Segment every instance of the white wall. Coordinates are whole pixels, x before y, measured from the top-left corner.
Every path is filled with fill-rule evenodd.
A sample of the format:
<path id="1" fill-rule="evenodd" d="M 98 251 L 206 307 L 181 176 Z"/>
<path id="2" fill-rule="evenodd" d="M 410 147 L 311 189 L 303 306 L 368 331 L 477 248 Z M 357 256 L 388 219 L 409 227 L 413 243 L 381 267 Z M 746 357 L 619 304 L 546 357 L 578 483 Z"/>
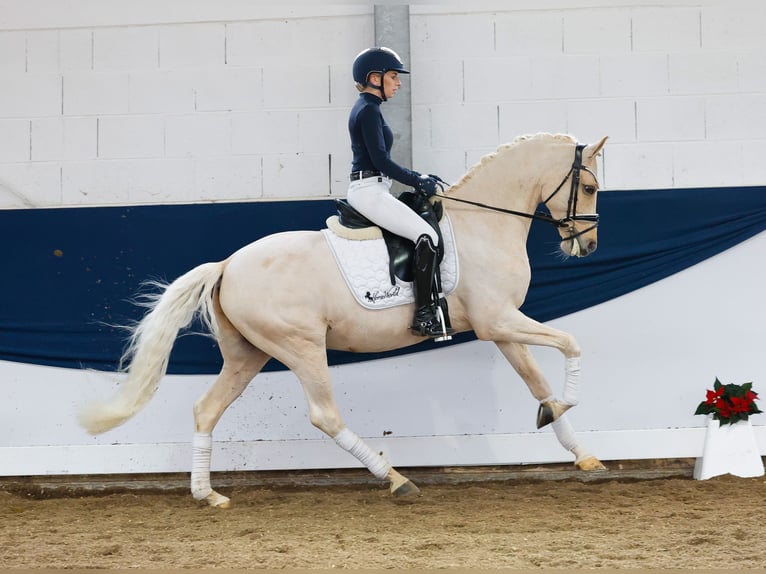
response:
<path id="1" fill-rule="evenodd" d="M 349 75 L 353 55 L 374 41 L 372 4 L 266 6 L 244 0 L 143 2 L 78 0 L 1 0 L 0 17 L 0 207 L 63 206 L 215 201 L 344 195 L 350 155 L 345 117 L 356 96 Z M 603 164 L 605 187 L 623 189 L 762 184 L 766 176 L 766 64 L 761 23 L 766 20 L 766 4 L 757 1 L 681 0 L 630 2 L 472 2 L 469 8 L 428 3 L 411 5 L 411 31 L 414 168 L 455 180 L 483 154 L 523 132 L 569 132 L 586 142 L 610 134 Z"/>
<path id="2" fill-rule="evenodd" d="M 717 376 L 726 383 L 752 382 L 765 398 L 766 365 L 763 360 L 763 343 L 766 339 L 766 311 L 762 297 L 763 269 L 751 262 L 760 259 L 766 247 L 766 232 L 667 279 L 616 299 L 550 322 L 553 326 L 574 333 L 582 348 L 581 402 L 568 415 L 583 445 L 603 460 L 682 458 L 702 456 L 706 418 L 692 414 Z M 447 348 L 331 368 L 337 402 L 346 423 L 397 466 L 499 465 L 571 462 L 574 458 L 558 444 L 549 426 L 539 432 L 535 427 L 536 402 L 493 343 L 477 341 Z M 90 399 L 112 395 L 115 376 L 84 371 L 0 362 L 4 399 L 0 403 L 0 476 L 161 472 L 188 472 L 191 464 L 192 404 L 211 384 L 215 376 L 167 376 L 151 403 L 127 424 L 98 437 L 90 436 L 76 424 L 75 410 Z M 310 425 L 304 396 L 296 378 L 289 372 L 261 373 L 226 412 L 215 430 L 214 470 L 259 470 L 356 467 L 359 463 Z M 556 350 L 532 348 L 542 370 L 557 393 L 563 388 L 563 359 Z M 751 417 L 760 454 L 766 456 L 766 414 Z"/>
<path id="3" fill-rule="evenodd" d="M 344 195 L 349 159 L 345 117 L 356 95 L 348 75 L 352 57 L 373 41 L 373 8 L 368 4 L 266 6 L 248 1 L 0 0 L 0 208 L 275 199 Z M 430 3 L 411 5 L 414 168 L 455 179 L 483 153 L 525 131 L 571 132 L 585 142 L 610 134 L 602 168 L 607 189 L 750 185 L 766 183 L 766 41 L 762 33 L 766 4 L 755 1 L 650 1 L 526 0 L 512 3 L 479 1 L 457 8 Z M 763 381 L 764 314 L 760 260 L 765 239 L 763 234 L 736 248 L 646 289 L 553 322 L 577 335 L 584 349 L 583 400 L 570 417 L 592 450 L 604 459 L 698 456 L 702 451 L 703 419 L 690 414 L 716 375 L 730 382 Z M 534 401 L 492 345 L 479 342 L 418 356 L 334 369 L 339 400 L 350 425 L 399 465 L 528 463 L 570 460 L 548 432 L 534 431 Z M 0 364 L 5 400 L 0 401 L 0 474 L 188 471 L 192 403 L 212 377 L 168 377 L 154 402 L 135 421 L 101 438 L 89 437 L 74 424 L 74 408 L 93 393 L 107 392 L 110 385 L 94 373 L 7 363 Z M 290 374 L 269 374 L 259 379 L 222 419 L 214 463 L 217 469 L 298 468 L 354 465 L 354 461 L 309 426 L 299 388 Z M 561 357 L 538 350 L 541 366 L 556 388 L 561 372 Z M 761 454 L 766 454 L 766 427 L 755 417 Z M 442 373 L 421 386 L 423 364 Z M 631 329 L 605 328 L 617 317 Z M 645 400 L 665 396 L 659 411 Z"/>

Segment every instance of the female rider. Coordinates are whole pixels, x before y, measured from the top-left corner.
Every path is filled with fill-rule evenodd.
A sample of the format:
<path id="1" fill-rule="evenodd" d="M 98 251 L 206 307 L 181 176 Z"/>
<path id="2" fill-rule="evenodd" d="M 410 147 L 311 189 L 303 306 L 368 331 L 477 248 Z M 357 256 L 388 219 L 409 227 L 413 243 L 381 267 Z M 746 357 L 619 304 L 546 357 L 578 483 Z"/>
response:
<path id="1" fill-rule="evenodd" d="M 383 46 L 364 50 L 356 58 L 353 64 L 353 78 L 360 95 L 350 113 L 348 125 L 353 156 L 347 200 L 350 205 L 374 223 L 415 243 L 415 264 L 414 275 L 415 313 L 410 329 L 417 335 L 438 338 L 444 334 L 432 297 L 433 282 L 439 238 L 435 230 L 410 208 L 390 194 L 392 179 L 412 187 L 429 197 L 435 194 L 438 186 L 436 178 L 407 169 L 392 161 L 390 153 L 393 142 L 393 132 L 384 119 L 380 109 L 381 103 L 393 97 L 401 85 L 400 74 L 409 74 L 396 52 Z"/>

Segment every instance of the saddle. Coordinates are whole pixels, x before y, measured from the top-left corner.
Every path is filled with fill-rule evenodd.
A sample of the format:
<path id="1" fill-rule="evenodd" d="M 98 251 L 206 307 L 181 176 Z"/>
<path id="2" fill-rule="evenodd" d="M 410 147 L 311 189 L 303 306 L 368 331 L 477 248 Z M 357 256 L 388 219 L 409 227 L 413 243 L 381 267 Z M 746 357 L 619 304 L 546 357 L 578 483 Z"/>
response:
<path id="1" fill-rule="evenodd" d="M 395 278 L 408 282 L 413 282 L 414 243 L 407 239 L 380 227 L 389 257 L 389 272 L 391 285 L 395 285 Z M 439 238 L 439 244 L 437 248 L 437 276 L 436 281 L 440 282 L 438 267 L 444 256 L 444 244 L 439 223 L 443 216 L 443 207 L 441 201 L 432 202 L 421 193 L 406 191 L 399 195 L 398 199 L 423 218 L 435 231 Z M 356 210 L 344 199 L 335 199 L 339 225 L 355 230 L 378 226 Z"/>

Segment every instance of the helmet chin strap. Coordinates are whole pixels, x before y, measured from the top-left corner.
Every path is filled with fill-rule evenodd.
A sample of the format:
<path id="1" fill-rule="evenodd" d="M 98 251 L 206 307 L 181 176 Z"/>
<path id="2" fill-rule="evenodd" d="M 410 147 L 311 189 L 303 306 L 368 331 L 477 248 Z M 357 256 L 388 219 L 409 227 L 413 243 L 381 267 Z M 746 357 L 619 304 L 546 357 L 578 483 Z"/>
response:
<path id="1" fill-rule="evenodd" d="M 369 81 L 367 85 L 373 88 L 378 90 L 383 102 L 387 101 L 387 98 L 385 94 L 384 87 L 384 77 L 387 70 L 383 70 L 380 74 L 381 74 L 381 85 L 377 85 L 370 83 Z"/>

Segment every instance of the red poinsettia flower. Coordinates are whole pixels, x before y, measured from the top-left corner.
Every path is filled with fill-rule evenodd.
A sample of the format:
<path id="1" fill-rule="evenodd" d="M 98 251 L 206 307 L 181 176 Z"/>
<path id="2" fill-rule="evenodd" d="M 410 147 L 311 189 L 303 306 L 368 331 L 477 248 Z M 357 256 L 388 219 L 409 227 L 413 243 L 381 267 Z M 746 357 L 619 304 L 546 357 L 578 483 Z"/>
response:
<path id="1" fill-rule="evenodd" d="M 706 399 L 697 406 L 696 414 L 712 414 L 714 420 L 719 420 L 721 424 L 733 424 L 742 420 L 747 420 L 750 414 L 762 413 L 755 403 L 758 398 L 758 394 L 752 390 L 752 383 L 746 383 L 742 385 L 732 384 L 723 384 L 716 378 L 713 389 L 706 391 Z"/>

